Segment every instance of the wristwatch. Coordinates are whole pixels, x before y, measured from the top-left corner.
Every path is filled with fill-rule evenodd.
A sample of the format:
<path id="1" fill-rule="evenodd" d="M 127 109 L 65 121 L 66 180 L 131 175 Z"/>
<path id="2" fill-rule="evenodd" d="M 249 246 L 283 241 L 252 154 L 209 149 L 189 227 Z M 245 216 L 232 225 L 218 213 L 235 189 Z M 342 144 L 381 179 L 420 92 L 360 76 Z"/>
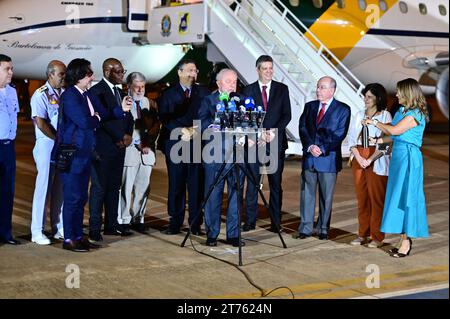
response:
<path id="1" fill-rule="evenodd" d="M 376 127 L 379 122 L 377 119 L 373 119 L 372 121 L 372 125 Z"/>

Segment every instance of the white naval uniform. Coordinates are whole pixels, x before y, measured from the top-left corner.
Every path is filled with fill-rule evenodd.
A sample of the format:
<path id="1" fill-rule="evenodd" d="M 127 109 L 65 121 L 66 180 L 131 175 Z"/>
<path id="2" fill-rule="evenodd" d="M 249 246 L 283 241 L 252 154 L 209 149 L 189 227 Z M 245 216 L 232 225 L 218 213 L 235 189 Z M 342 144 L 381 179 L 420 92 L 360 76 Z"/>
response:
<path id="1" fill-rule="evenodd" d="M 140 138 L 139 131 L 134 129 L 132 138 L 133 142 L 127 147 L 125 156 L 121 190 L 118 209 L 118 224 L 144 223 L 144 218 L 147 200 L 150 184 L 150 177 L 153 166 L 155 163 L 155 154 L 152 150 L 147 154 L 143 154 L 134 146 L 140 144 Z M 141 102 L 141 109 L 149 109 L 149 101 L 145 96 Z M 138 119 L 135 101 L 131 110 L 134 120 Z"/>
<path id="2" fill-rule="evenodd" d="M 33 198 L 31 230 L 32 238 L 40 236 L 44 231 L 46 218 L 45 214 L 48 197 L 50 197 L 50 216 L 52 231 L 53 235 L 58 232 L 63 236 L 62 210 L 63 202 L 62 183 L 62 179 L 51 164 L 51 153 L 54 145 L 54 141 L 46 136 L 37 126 L 35 122 L 35 128 L 36 142 L 33 151 L 33 155 L 38 173 L 36 179 L 35 190 Z M 33 121 L 36 116 L 47 120 L 56 130 L 58 121 L 59 97 L 48 82 L 43 86 L 34 92 L 30 102 Z"/>

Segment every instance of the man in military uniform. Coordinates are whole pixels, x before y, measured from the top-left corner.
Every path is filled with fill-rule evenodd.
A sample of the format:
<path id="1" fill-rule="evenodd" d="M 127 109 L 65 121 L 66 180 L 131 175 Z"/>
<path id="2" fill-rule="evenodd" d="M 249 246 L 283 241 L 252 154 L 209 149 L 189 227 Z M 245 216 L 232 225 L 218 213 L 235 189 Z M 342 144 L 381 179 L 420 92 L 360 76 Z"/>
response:
<path id="1" fill-rule="evenodd" d="M 9 85 L 11 83 L 13 72 L 13 66 L 11 58 L 0 53 L 0 243 L 4 243 L 14 245 L 20 244 L 20 242 L 14 239 L 12 235 L 12 217 L 14 197 L 15 176 L 16 166 L 15 141 L 17 126 L 17 115 L 19 108 L 17 93 L 15 89 Z"/>
<path id="2" fill-rule="evenodd" d="M 31 99 L 32 118 L 35 126 L 36 142 L 33 151 L 33 155 L 38 173 L 36 179 L 35 190 L 33 199 L 31 229 L 32 241 L 40 245 L 49 245 L 50 241 L 43 232 L 45 228 L 45 214 L 47 198 L 50 198 L 50 212 L 52 231 L 55 239 L 63 239 L 62 208 L 63 197 L 61 180 L 59 175 L 50 162 L 51 154 L 56 136 L 56 132 L 58 119 L 58 112 L 60 99 L 63 89 L 66 67 L 61 61 L 53 60 L 48 64 L 46 73 L 48 81 L 43 86 L 36 90 Z"/>

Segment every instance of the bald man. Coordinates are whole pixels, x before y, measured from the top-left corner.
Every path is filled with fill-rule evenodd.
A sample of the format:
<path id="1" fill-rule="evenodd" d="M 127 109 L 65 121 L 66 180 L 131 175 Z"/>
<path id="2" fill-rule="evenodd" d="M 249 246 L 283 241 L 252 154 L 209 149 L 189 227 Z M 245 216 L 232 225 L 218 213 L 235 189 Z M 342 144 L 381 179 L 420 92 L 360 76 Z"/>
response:
<path id="1" fill-rule="evenodd" d="M 89 239 L 94 242 L 102 241 L 101 231 L 102 221 L 102 215 L 103 207 L 105 210 L 104 223 L 104 235 L 127 236 L 133 234 L 126 227 L 119 225 L 117 221 L 119 198 L 126 147 L 131 144 L 132 140 L 133 128 L 134 123 L 132 115 L 129 111 L 124 118 L 102 122 L 99 128 L 96 132 L 96 157 L 92 163 L 91 182 L 89 205 L 90 216 L 89 221 Z M 98 97 L 104 108 L 109 111 L 120 105 L 124 95 L 121 88 L 126 71 L 120 61 L 114 58 L 107 58 L 103 64 L 103 79 L 91 88 L 90 92 Z"/>
<path id="2" fill-rule="evenodd" d="M 35 91 L 30 101 L 33 122 L 35 127 L 36 142 L 33 151 L 33 156 L 36 164 L 37 174 L 33 199 L 32 210 L 31 233 L 33 242 L 39 245 L 47 245 L 51 243 L 44 233 L 45 223 L 45 213 L 47 201 L 49 199 L 51 226 L 53 235 L 55 239 L 63 239 L 62 207 L 63 199 L 61 178 L 55 168 L 50 162 L 51 154 L 56 136 L 60 101 L 60 97 L 64 90 L 63 86 L 65 77 L 66 67 L 64 63 L 58 60 L 54 60 L 49 62 L 46 70 L 47 82 Z"/>
<path id="3" fill-rule="evenodd" d="M 330 223 L 333 197 L 338 172 L 342 169 L 342 161 L 341 146 L 349 127 L 351 112 L 348 105 L 335 99 L 336 81 L 327 75 L 318 80 L 316 91 L 317 100 L 306 103 L 299 121 L 299 133 L 303 149 L 301 181 L 300 208 L 301 222 L 298 229 L 298 238 L 303 239 L 312 236 L 313 230 L 317 187 L 319 189 L 319 214 L 316 227 L 318 238 L 322 240 L 327 240 Z"/>

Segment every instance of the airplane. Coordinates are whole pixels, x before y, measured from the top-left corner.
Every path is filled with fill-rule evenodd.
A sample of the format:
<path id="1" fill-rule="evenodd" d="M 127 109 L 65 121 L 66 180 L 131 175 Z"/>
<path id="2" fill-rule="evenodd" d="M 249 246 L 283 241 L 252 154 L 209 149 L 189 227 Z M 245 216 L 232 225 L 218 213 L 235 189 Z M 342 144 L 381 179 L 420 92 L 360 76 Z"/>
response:
<path id="1" fill-rule="evenodd" d="M 14 60 L 14 78 L 44 79 L 46 66 L 50 60 L 57 59 L 69 64 L 72 59 L 83 57 L 91 62 L 96 80 L 100 80 L 102 76 L 102 63 L 106 58 L 113 57 L 119 59 L 127 70 L 133 71 L 137 70 L 144 74 L 150 83 L 156 82 L 166 75 L 179 61 L 186 54 L 186 46 L 180 45 L 146 45 L 140 42 L 142 32 L 146 31 L 145 26 L 134 28 L 146 21 L 145 15 L 137 16 L 133 22 L 128 14 L 128 1 L 106 1 L 98 0 L 76 1 L 44 0 L 35 1 L 23 0 L 0 0 L 0 52 L 9 56 Z M 152 3 L 145 1 L 140 1 L 144 8 Z"/>
<path id="2" fill-rule="evenodd" d="M 322 43 L 336 55 L 351 72 L 365 84 L 376 82 L 382 83 L 390 94 L 395 94 L 397 82 L 407 77 L 415 78 L 421 84 L 423 92 L 427 95 L 435 94 L 438 105 L 442 113 L 448 118 L 449 88 L 448 84 L 449 68 L 449 1 L 431 0 L 426 1 L 418 0 L 307 0 L 274 0 L 282 3 L 296 15 Z M 337 32 L 342 36 L 336 37 Z"/>
<path id="3" fill-rule="evenodd" d="M 448 31 L 448 4 L 438 0 L 421 1 L 415 0 L 272 0 L 287 6 L 363 83 L 379 82 L 383 84 L 391 94 L 396 92 L 396 82 L 409 76 L 419 80 L 425 93 L 430 95 L 435 93 L 440 110 L 448 119 L 448 54 L 449 50 Z M 125 67 L 130 70 L 138 70 L 145 74 L 150 83 L 157 81 L 166 75 L 184 55 L 188 51 L 189 45 L 150 45 L 145 42 L 146 24 L 150 11 L 160 0 L 103 1 L 99 0 L 77 1 L 43 0 L 34 2 L 38 9 L 25 0 L 1 0 L 0 5 L 0 52 L 12 56 L 15 67 L 15 77 L 22 78 L 42 79 L 45 75 L 43 71 L 49 60 L 58 59 L 67 62 L 76 57 L 84 57 L 92 62 L 97 79 L 101 77 L 101 62 L 108 57 L 115 57 L 124 62 Z M 342 37 L 331 36 L 331 28 L 339 30 Z M 130 4 L 142 14 L 130 14 Z M 183 0 L 184 4 L 200 2 Z"/>

